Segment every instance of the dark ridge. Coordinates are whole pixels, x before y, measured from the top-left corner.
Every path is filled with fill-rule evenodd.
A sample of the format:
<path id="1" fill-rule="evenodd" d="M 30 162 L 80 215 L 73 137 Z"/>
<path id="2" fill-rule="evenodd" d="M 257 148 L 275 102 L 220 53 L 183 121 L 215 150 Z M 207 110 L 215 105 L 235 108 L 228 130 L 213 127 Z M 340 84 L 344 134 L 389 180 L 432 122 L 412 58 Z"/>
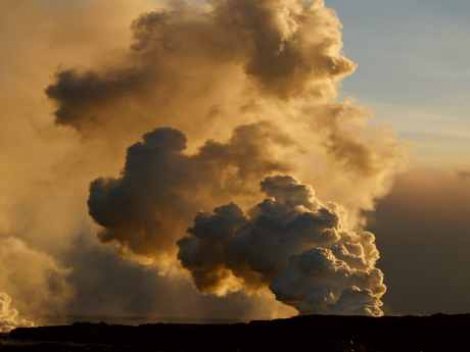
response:
<path id="1" fill-rule="evenodd" d="M 270 351 L 367 352 L 427 352 L 432 351 L 447 352 L 470 351 L 469 341 L 470 333 L 470 315 L 436 315 L 428 317 L 387 317 L 381 318 L 326 316 L 305 316 L 282 320 L 266 321 L 254 321 L 249 323 L 219 324 L 149 324 L 137 326 L 79 323 L 67 326 L 28 328 L 19 328 L 0 338 L 0 351 L 134 351 L 138 352 L 149 351 L 255 351 L 259 352 Z"/>

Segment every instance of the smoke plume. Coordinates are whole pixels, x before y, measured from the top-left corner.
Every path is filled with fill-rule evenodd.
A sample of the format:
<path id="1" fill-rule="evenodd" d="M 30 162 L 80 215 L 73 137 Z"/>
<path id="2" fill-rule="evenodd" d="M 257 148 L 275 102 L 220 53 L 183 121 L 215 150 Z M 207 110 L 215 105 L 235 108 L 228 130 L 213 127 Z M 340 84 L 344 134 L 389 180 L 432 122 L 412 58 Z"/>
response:
<path id="1" fill-rule="evenodd" d="M 216 208 L 215 215 L 199 215 L 189 232 L 194 236 L 179 241 L 179 258 L 201 291 L 222 295 L 241 290 L 251 292 L 270 288 L 278 300 L 304 313 L 381 314 L 381 297 L 385 291 L 381 271 L 374 267 L 379 255 L 374 243 L 374 236 L 362 229 L 361 210 L 373 208 L 376 199 L 385 194 L 400 163 L 400 153 L 393 136 L 367 126 L 368 111 L 350 101 L 340 102 L 337 98 L 339 81 L 354 71 L 356 65 L 342 54 L 340 23 L 335 14 L 320 1 L 281 0 L 273 1 L 211 1 L 199 6 L 180 3 L 143 15 L 132 24 L 133 42 L 127 55 L 113 65 L 86 71 L 70 69 L 59 72 L 55 83 L 46 88 L 48 96 L 56 102 L 56 122 L 76 129 L 87 139 L 102 139 L 117 132 L 126 141 L 156 125 L 172 125 L 144 134 L 143 141 L 128 148 L 125 166 L 118 178 L 100 178 L 92 183 L 88 202 L 90 214 L 102 227 L 99 236 L 102 241 L 116 243 L 123 254 L 158 265 L 176 267 L 176 242 L 181 239 L 196 213 L 230 202 L 240 204 Z M 287 172 L 316 185 L 322 198 L 343 204 L 344 208 L 322 205 L 307 186 L 300 185 L 292 178 L 270 178 L 274 173 Z M 263 192 L 270 198 L 245 214 L 260 195 L 257 184 L 263 179 Z M 180 129 L 193 139 L 190 145 Z M 213 142 L 214 138 L 229 140 L 225 143 Z"/>
<path id="2" fill-rule="evenodd" d="M 301 184 L 290 176 L 267 177 L 260 185 L 268 198 L 254 207 L 246 214 L 234 203 L 218 207 L 211 213 L 201 213 L 196 217 L 187 237 L 179 241 L 179 257 L 186 269 L 190 270 L 197 287 L 204 292 L 222 294 L 232 290 L 270 288 L 278 300 L 297 309 L 300 313 L 329 314 L 357 314 L 382 315 L 380 299 L 385 291 L 382 272 L 375 267 L 379 254 L 375 244 L 374 235 L 368 232 L 349 230 L 343 220 L 342 210 L 335 204 L 323 204 L 315 196 L 311 188 Z"/>
<path id="3" fill-rule="evenodd" d="M 110 2 L 102 0 L 60 3 L 8 0 L 0 5 L 0 46 L 5 55 L 0 56 L 1 151 L 0 210 L 0 269 L 0 284 L 22 316 L 40 322 L 54 321 L 47 314 L 67 315 L 101 311 L 109 315 L 158 314 L 177 311 L 183 299 L 193 318 L 235 315 L 244 319 L 290 315 L 293 307 L 303 313 L 380 314 L 380 299 L 384 291 L 381 272 L 374 267 L 379 256 L 371 235 L 364 230 L 363 210 L 372 210 L 377 200 L 386 194 L 401 163 L 401 150 L 392 133 L 368 124 L 371 113 L 351 100 L 339 99 L 340 82 L 357 68 L 342 52 L 341 22 L 322 0 L 212 0 L 192 2 L 143 0 Z M 143 297 L 164 296 L 167 291 L 179 300 L 156 300 L 142 309 Z M 295 179 L 314 185 L 319 198 L 307 186 L 296 183 Z M 126 289 L 126 297 L 118 291 L 140 282 L 139 290 Z M 119 249 L 115 259 L 103 241 Z M 88 296 L 100 291 L 99 303 Z M 320 203 L 321 198 L 343 207 Z M 265 194 L 269 199 L 254 207 Z M 216 209 L 215 214 L 195 216 Z M 256 259 L 255 248 L 264 254 Z M 294 175 L 279 179 L 275 174 Z M 218 204 L 238 204 L 220 208 Z M 114 283 L 121 277 L 122 287 Z"/>

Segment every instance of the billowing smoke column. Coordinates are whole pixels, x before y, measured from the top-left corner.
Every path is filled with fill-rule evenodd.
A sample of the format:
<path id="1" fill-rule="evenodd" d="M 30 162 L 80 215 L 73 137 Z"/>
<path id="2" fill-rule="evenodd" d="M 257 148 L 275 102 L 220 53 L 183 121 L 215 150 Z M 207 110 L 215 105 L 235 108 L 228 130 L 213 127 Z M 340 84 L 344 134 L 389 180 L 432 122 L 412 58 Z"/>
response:
<path id="1" fill-rule="evenodd" d="M 57 102 L 56 123 L 73 127 L 88 138 L 104 138 L 115 133 L 125 140 L 152 127 L 153 132 L 144 134 L 143 140 L 128 149 L 125 166 L 118 178 L 99 178 L 90 185 L 89 214 L 103 228 L 98 235 L 102 241 L 115 243 L 126 256 L 164 268 L 182 266 L 189 270 L 199 291 L 222 296 L 234 291 L 253 292 L 271 290 L 277 300 L 304 313 L 328 313 L 382 315 L 381 298 L 385 291 L 382 272 L 375 267 L 379 255 L 372 234 L 361 229 L 360 210 L 372 208 L 375 199 L 384 193 L 397 165 L 396 143 L 378 131 L 369 131 L 366 126 L 367 112 L 351 102 L 337 102 L 337 87 L 341 79 L 354 71 L 356 65 L 342 55 L 340 24 L 334 13 L 325 7 L 323 1 L 285 0 L 219 0 L 196 7 L 183 3 L 141 16 L 133 25 L 134 42 L 127 57 L 120 64 L 92 71 L 67 70 L 60 72 L 55 83 L 47 89 L 48 96 Z M 289 176 L 271 176 L 286 172 L 308 181 L 317 180 L 316 187 L 346 207 L 320 203 L 311 189 Z M 260 195 L 258 184 L 261 180 L 266 200 L 252 208 Z M 197 213 L 215 208 L 213 214 L 202 213 L 196 217 L 187 237 L 181 239 Z M 225 142 L 212 141 L 233 129 L 232 136 Z M 181 131 L 196 139 L 187 149 L 188 141 Z M 138 117 L 149 112 L 156 118 L 146 120 Z M 155 124 L 175 126 L 154 129 Z"/>
<path id="2" fill-rule="evenodd" d="M 190 271 L 197 286 L 202 292 L 222 294 L 232 290 L 270 288 L 278 300 L 297 309 L 301 313 L 367 315 L 378 316 L 382 314 L 380 299 L 385 292 L 382 272 L 374 266 L 379 256 L 373 233 L 361 231 L 353 231 L 345 227 L 342 210 L 336 204 L 323 204 L 315 196 L 311 188 L 301 184 L 289 176 L 267 177 L 260 185 L 268 197 L 245 214 L 241 208 L 233 203 L 218 207 L 211 213 L 200 213 L 195 219 L 188 236 L 179 241 L 179 257 L 185 267 Z"/>
<path id="3" fill-rule="evenodd" d="M 108 315 L 160 314 L 179 311 L 194 318 L 212 318 L 223 311 L 220 298 L 200 294 L 191 283 L 189 271 L 200 290 L 220 295 L 237 290 L 250 294 L 226 295 L 229 317 L 262 318 L 259 308 L 287 307 L 257 293 L 273 291 L 278 300 L 303 312 L 325 312 L 379 314 L 383 288 L 379 271 L 373 268 L 378 255 L 370 235 L 363 231 L 362 210 L 372 210 L 377 199 L 385 194 L 398 166 L 399 155 L 394 137 L 368 125 L 369 112 L 352 101 L 339 101 L 339 85 L 357 66 L 342 53 L 341 25 L 334 12 L 320 0 L 203 0 L 199 1 L 115 0 L 111 8 L 107 0 L 56 3 L 24 0 L 24 6 L 13 6 L 14 0 L 0 1 L 0 21 L 8 29 L 0 32 L 0 47 L 9 54 L 0 56 L 0 86 L 2 106 L 0 135 L 3 165 L 0 182 L 0 290 L 11 296 L 16 309 L 25 317 L 41 324 L 44 316 L 101 311 Z M 268 178 L 278 174 L 288 174 L 314 186 L 320 198 L 342 204 L 346 210 L 321 204 L 307 189 L 288 178 Z M 238 223 L 220 223 L 214 237 L 209 230 L 218 216 Z M 198 214 L 232 202 L 238 206 L 221 207 L 215 215 L 194 217 Z M 95 231 L 101 241 L 117 245 L 121 258 L 94 237 Z M 260 198 L 259 182 L 269 200 L 253 208 Z M 171 292 L 176 304 L 162 298 L 161 292 Z M 44 86 L 53 107 L 45 104 L 42 90 Z M 155 295 L 151 310 L 141 303 Z M 146 10 L 132 24 L 130 33 L 127 28 L 133 17 Z M 50 83 L 51 71 L 62 68 Z M 190 237 L 178 243 L 191 227 Z M 139 282 L 139 290 L 126 289 Z M 273 233 L 269 240 L 263 233 Z M 278 247 L 276 239 L 286 244 Z"/>

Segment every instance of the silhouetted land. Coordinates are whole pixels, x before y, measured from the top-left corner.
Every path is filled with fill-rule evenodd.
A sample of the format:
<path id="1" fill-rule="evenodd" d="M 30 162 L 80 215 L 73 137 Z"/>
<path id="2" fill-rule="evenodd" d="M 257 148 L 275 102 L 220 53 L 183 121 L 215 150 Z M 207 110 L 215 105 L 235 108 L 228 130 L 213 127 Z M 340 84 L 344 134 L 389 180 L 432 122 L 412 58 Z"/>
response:
<path id="1" fill-rule="evenodd" d="M 447 352 L 470 351 L 470 315 L 451 316 L 437 315 L 429 317 L 389 317 L 381 318 L 318 316 L 306 316 L 283 320 L 267 321 L 257 321 L 245 324 L 151 324 L 136 326 L 79 323 L 69 326 L 30 328 L 18 328 L 0 339 L 0 351 L 136 351 L 255 351 L 259 352 L 272 351 L 364 352 L 425 352 L 432 351 Z"/>

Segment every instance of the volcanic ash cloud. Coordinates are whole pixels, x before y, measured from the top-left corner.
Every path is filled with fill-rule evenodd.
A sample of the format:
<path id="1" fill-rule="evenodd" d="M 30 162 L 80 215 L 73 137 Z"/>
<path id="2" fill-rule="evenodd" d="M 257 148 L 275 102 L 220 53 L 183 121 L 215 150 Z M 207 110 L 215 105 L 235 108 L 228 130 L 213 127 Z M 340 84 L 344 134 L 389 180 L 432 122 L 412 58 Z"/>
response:
<path id="1" fill-rule="evenodd" d="M 289 176 L 267 177 L 260 185 L 267 198 L 246 213 L 237 205 L 232 203 L 215 208 L 212 213 L 199 213 L 188 231 L 188 236 L 178 241 L 180 261 L 190 271 L 197 287 L 203 292 L 222 295 L 232 291 L 244 290 L 251 291 L 269 287 L 279 301 L 294 307 L 302 314 L 363 314 L 377 316 L 382 315 L 381 298 L 386 291 L 382 272 L 375 267 L 379 255 L 373 234 L 360 230 L 348 229 L 344 220 L 344 211 L 337 205 L 323 203 L 317 199 L 312 189 Z"/>
<path id="2" fill-rule="evenodd" d="M 180 264 L 190 272 L 197 287 L 203 292 L 222 296 L 234 291 L 253 292 L 271 290 L 278 300 L 304 313 L 329 313 L 381 315 L 381 298 L 385 291 L 382 272 L 375 267 L 379 256 L 373 235 L 363 230 L 362 210 L 372 210 L 376 199 L 385 194 L 400 162 L 400 151 L 394 138 L 368 126 L 368 112 L 351 101 L 338 101 L 339 85 L 342 79 L 354 72 L 356 65 L 342 54 L 341 22 L 322 0 L 218 0 L 200 2 L 201 6 L 182 2 L 140 16 L 132 25 L 133 42 L 126 55 L 115 62 L 86 70 L 73 68 L 61 71 L 45 92 L 56 104 L 56 123 L 73 128 L 87 141 L 103 141 L 123 149 L 143 134 L 143 139 L 127 149 L 125 166 L 118 177 L 100 178 L 91 183 L 88 203 L 90 216 L 102 227 L 99 239 L 116 244 L 123 253 L 161 268 L 169 265 L 180 273 Z M 317 199 L 310 187 L 300 184 L 292 176 L 272 177 L 279 173 L 292 175 L 316 187 L 321 197 L 343 205 L 324 204 Z M 259 182 L 267 199 L 254 207 L 260 196 Z M 214 214 L 203 213 L 215 208 Z"/>
<path id="3" fill-rule="evenodd" d="M 12 46 L 15 50 L 1 58 L 5 72 L 0 80 L 6 109 L 0 118 L 7 128 L 0 132 L 8 166 L 2 170 L 0 212 L 0 233 L 11 238 L 0 239 L 0 286 L 12 299 L 19 313 L 38 322 L 51 312 L 83 313 L 94 310 L 97 300 L 90 297 L 88 307 L 70 301 L 73 292 L 110 292 L 102 301 L 109 314 L 134 313 L 114 292 L 109 267 L 89 264 L 100 261 L 101 242 L 117 245 L 123 261 L 129 257 L 156 267 L 142 267 L 132 261 L 127 262 L 136 272 L 171 268 L 182 281 L 192 273 L 199 289 L 220 295 L 237 290 L 248 293 L 272 290 L 279 300 L 302 311 L 379 314 L 381 276 L 373 268 L 377 255 L 371 236 L 361 231 L 363 210 L 372 210 L 377 199 L 385 194 L 397 170 L 397 144 L 394 138 L 368 125 L 369 112 L 352 102 L 338 99 L 341 81 L 356 70 L 356 64 L 343 54 L 340 20 L 321 0 L 288 0 L 114 1 L 112 10 L 106 0 L 87 1 L 77 6 L 68 1 L 58 6 L 27 0 L 28 6 L 6 6 L 5 53 Z M 181 241 L 199 211 L 209 211 L 221 204 L 236 203 L 243 221 L 236 233 L 263 218 L 248 210 L 260 200 L 259 182 L 276 174 L 288 174 L 314 186 L 321 198 L 342 204 L 348 212 L 326 206 L 316 209 L 313 203 L 292 206 L 279 194 L 266 192 L 273 203 L 285 210 L 285 223 L 298 212 L 299 222 L 290 230 L 286 247 L 269 244 L 259 258 L 273 250 L 272 267 L 256 264 L 249 249 L 240 247 L 235 257 L 232 241 L 224 241 L 223 269 L 200 274 Z M 316 245 L 303 244 L 309 217 L 324 218 L 326 231 Z M 136 303 L 172 285 L 170 274 L 143 295 L 137 290 L 124 290 Z M 200 315 L 207 317 L 220 307 L 221 300 L 194 292 L 190 294 L 212 306 Z M 302 268 L 306 261 L 323 272 L 314 280 L 307 280 Z M 116 276 L 132 286 L 122 267 L 114 266 Z M 155 294 L 156 312 L 170 303 Z M 77 244 L 87 237 L 93 250 L 87 251 Z M 186 288 L 193 284 L 185 280 L 180 297 L 189 297 Z M 245 308 L 256 306 L 256 299 L 238 293 L 251 302 Z M 7 33 L 17 33 L 19 40 L 10 41 Z M 342 256 L 333 244 L 346 248 Z M 214 260 L 212 244 L 207 259 Z M 22 280 L 13 280 L 18 269 L 21 275 Z M 227 306 L 236 299 L 227 294 Z M 95 242 L 95 223 L 100 226 Z M 177 252 L 188 270 L 184 272 Z M 53 68 L 59 70 L 50 82 Z M 141 12 L 131 24 L 130 17 Z M 52 106 L 45 104 L 44 92 Z M 179 299 L 172 305 L 180 307 Z"/>

